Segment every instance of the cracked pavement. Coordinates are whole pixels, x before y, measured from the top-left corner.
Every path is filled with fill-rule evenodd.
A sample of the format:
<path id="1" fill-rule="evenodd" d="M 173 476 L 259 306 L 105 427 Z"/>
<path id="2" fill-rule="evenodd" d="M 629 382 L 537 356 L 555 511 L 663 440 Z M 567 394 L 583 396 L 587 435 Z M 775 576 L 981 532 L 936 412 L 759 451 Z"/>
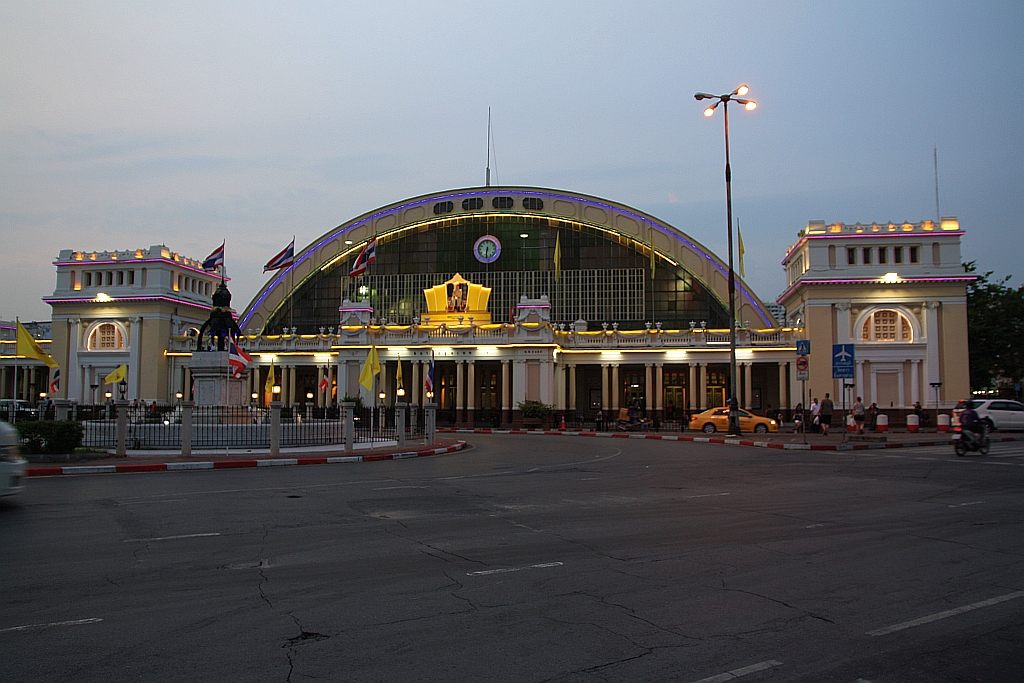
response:
<path id="1" fill-rule="evenodd" d="M 174 477 L 103 476 L 33 480 L 23 498 L 0 506 L 0 564 L 6 584 L 0 612 L 0 652 L 5 662 L 5 680 L 450 681 L 694 681 L 739 670 L 746 681 L 1010 681 L 1024 666 L 1024 599 L 1012 600 L 881 637 L 870 631 L 1024 589 L 1024 471 L 1010 451 L 999 468 L 981 459 L 966 461 L 941 448 L 909 454 L 779 451 L 640 440 L 590 441 L 473 435 L 474 449 L 459 455 L 353 466 L 200 472 Z"/>

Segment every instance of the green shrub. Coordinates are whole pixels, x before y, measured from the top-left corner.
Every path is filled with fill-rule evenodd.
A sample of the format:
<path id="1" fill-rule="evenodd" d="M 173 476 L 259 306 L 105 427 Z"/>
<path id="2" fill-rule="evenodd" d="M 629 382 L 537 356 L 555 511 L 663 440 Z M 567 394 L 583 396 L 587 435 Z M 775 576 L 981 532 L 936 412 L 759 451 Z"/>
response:
<path id="1" fill-rule="evenodd" d="M 360 411 L 363 407 L 362 396 L 357 396 L 353 397 L 347 395 L 342 398 L 342 402 L 351 402 L 355 403 L 354 410 Z"/>
<path id="2" fill-rule="evenodd" d="M 518 403 L 518 408 L 523 418 L 530 419 L 542 419 L 547 417 L 551 412 L 553 407 L 542 402 L 531 400 L 527 400 L 522 402 Z"/>
<path id="3" fill-rule="evenodd" d="M 23 421 L 16 424 L 23 441 L 23 449 L 25 453 L 36 454 L 71 454 L 81 445 L 83 438 L 83 427 L 79 422 L 70 421 L 40 420 L 42 421 Z"/>

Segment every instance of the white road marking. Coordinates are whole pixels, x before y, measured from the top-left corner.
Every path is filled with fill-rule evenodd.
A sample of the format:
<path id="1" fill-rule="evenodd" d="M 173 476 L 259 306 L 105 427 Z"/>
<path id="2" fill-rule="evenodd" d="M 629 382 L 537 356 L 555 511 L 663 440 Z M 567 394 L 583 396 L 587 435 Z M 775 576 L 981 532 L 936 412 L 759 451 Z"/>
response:
<path id="1" fill-rule="evenodd" d="M 396 490 L 399 489 L 421 489 L 426 487 L 421 486 L 411 485 L 404 485 L 400 486 L 395 486 L 379 488 L 372 489 L 375 491 Z"/>
<path id="2" fill-rule="evenodd" d="M 818 524 L 812 524 L 805 527 L 805 528 L 809 529 L 818 528 L 824 527 L 824 524 L 816 523 Z"/>
<path id="3" fill-rule="evenodd" d="M 553 562 L 549 563 L 544 563 L 526 566 L 505 568 L 472 572 L 467 573 L 468 576 L 478 576 L 505 573 L 516 572 L 529 569 L 549 568 L 563 565 L 563 562 Z"/>
<path id="4" fill-rule="evenodd" d="M 976 501 L 972 502 L 968 502 L 957 504 L 953 504 L 947 506 L 950 508 L 954 508 L 973 505 L 984 504 L 984 501 Z"/>
<path id="5" fill-rule="evenodd" d="M 731 495 L 730 491 L 724 493 L 702 494 L 700 495 L 684 496 L 683 499 L 691 499 L 711 497 L 726 496 Z"/>
<path id="6" fill-rule="evenodd" d="M 868 632 L 867 635 L 876 636 L 885 635 L 914 627 L 971 611 L 1018 598 L 1024 596 L 1024 591 L 1016 591 L 1011 593 L 931 615 Z"/>
<path id="7" fill-rule="evenodd" d="M 186 499 L 180 498 L 175 499 L 151 500 L 147 500 L 133 501 L 124 503 L 125 505 L 148 504 L 164 503 L 175 502 L 185 502 Z"/>
<path id="8" fill-rule="evenodd" d="M 195 538 L 220 536 L 220 532 L 213 532 L 211 533 L 202 533 L 183 535 L 178 535 L 162 537 L 146 538 L 126 539 L 124 543 L 135 542 L 146 542 Z"/>
<path id="9" fill-rule="evenodd" d="M 38 628 L 43 628 L 59 626 L 68 626 L 88 624 L 103 621 L 103 618 L 88 618 L 85 619 L 65 621 L 25 625 L 0 629 L 0 633 L 28 630 Z"/>
<path id="10" fill-rule="evenodd" d="M 736 669 L 699 680 L 693 683 L 723 683 L 743 676 L 762 671 L 782 665 L 782 662 L 775 660 L 769 660 L 759 663 Z"/>

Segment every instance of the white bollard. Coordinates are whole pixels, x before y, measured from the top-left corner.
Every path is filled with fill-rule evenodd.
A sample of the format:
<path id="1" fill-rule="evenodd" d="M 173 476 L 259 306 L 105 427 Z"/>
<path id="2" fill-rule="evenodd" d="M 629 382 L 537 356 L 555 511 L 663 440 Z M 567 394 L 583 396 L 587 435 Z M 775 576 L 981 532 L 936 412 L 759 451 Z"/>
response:
<path id="1" fill-rule="evenodd" d="M 946 414 L 939 414 L 937 418 L 937 427 L 939 432 L 948 432 L 950 429 L 950 415 Z"/>
<path id="2" fill-rule="evenodd" d="M 915 433 L 919 431 L 920 425 L 920 419 L 918 415 L 914 414 L 908 414 L 907 417 L 907 428 L 908 432 Z"/>
<path id="3" fill-rule="evenodd" d="M 877 416 L 876 427 L 876 432 L 887 432 L 889 424 L 888 416 L 884 414 L 880 414 Z"/>
<path id="4" fill-rule="evenodd" d="M 848 415 L 846 419 L 846 428 L 848 432 L 856 432 L 857 430 L 856 421 L 853 415 Z"/>

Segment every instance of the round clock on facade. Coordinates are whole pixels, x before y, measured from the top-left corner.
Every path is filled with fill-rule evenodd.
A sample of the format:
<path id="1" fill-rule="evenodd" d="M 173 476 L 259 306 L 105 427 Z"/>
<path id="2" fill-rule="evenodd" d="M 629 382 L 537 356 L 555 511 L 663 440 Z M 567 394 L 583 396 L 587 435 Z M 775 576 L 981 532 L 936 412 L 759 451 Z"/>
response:
<path id="1" fill-rule="evenodd" d="M 474 245 L 473 252 L 476 259 L 483 263 L 492 263 L 500 256 L 501 250 L 501 244 L 497 237 L 490 235 L 484 235 L 477 239 Z"/>

